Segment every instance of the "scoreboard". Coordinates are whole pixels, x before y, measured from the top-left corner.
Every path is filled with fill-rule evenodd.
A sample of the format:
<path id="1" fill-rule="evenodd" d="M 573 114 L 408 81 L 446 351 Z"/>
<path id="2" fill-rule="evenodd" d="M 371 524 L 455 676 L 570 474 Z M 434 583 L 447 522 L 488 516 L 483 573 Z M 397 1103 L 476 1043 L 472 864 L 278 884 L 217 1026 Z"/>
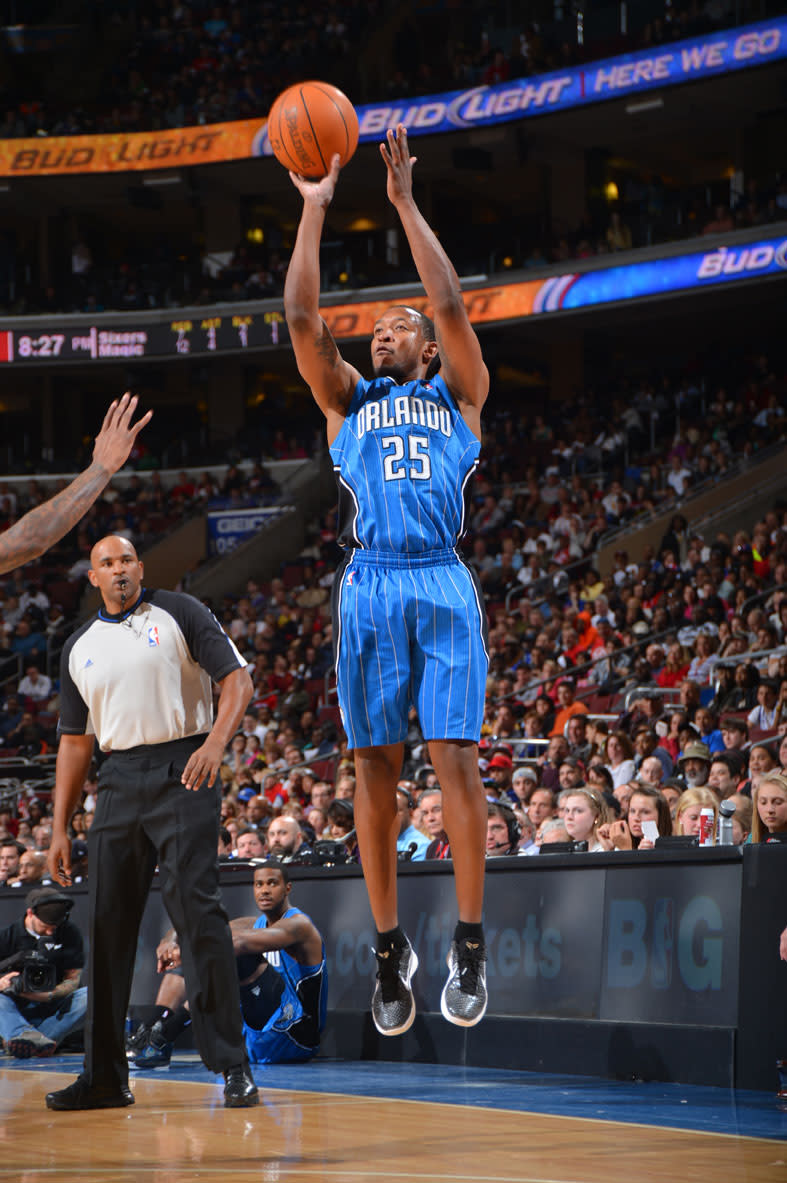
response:
<path id="1" fill-rule="evenodd" d="M 0 329 L 0 363 L 24 365 L 157 359 L 239 353 L 283 344 L 289 340 L 283 313 L 278 311 L 217 313 L 207 310 L 203 318 L 193 312 L 167 320 L 141 315 L 137 319 L 126 313 L 113 324 L 111 316 L 102 316 L 100 325 L 73 316 L 55 319 L 36 318 L 35 327 L 16 329 Z"/>

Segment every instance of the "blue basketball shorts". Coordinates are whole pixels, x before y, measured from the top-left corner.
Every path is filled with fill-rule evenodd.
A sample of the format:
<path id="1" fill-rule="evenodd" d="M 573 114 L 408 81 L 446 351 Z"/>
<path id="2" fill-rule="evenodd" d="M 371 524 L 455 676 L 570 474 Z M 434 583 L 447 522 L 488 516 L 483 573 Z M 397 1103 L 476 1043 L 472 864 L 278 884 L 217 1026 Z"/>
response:
<path id="1" fill-rule="evenodd" d="M 487 622 L 479 583 L 452 548 L 413 555 L 355 549 L 338 569 L 333 590 L 333 616 L 338 699 L 350 749 L 403 742 L 407 734 L 409 709 L 414 705 L 425 740 L 458 739 L 478 741 L 482 724 L 488 663 Z"/>

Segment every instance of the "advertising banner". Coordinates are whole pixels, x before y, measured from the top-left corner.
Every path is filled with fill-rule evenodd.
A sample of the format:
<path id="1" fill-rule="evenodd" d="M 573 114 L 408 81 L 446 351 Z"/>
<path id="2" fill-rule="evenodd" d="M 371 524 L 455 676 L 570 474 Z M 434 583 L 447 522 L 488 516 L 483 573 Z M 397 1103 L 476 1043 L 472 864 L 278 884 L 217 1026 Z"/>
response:
<path id="1" fill-rule="evenodd" d="M 759 241 L 636 262 L 590 269 L 581 273 L 566 273 L 540 281 L 531 309 L 535 314 L 583 309 L 640 298 L 672 294 L 750 279 L 778 275 L 787 275 L 787 239 L 773 238 Z"/>
<path id="2" fill-rule="evenodd" d="M 279 506 L 240 509 L 209 511 L 207 516 L 208 553 L 213 556 L 229 554 L 239 545 L 279 516 L 285 507 Z"/>
<path id="3" fill-rule="evenodd" d="M 703 866 L 699 863 L 682 866 L 678 875 L 669 867 L 654 865 L 608 870 L 606 887 L 603 970 L 600 1018 L 611 1020 L 731 1027 L 736 1023 L 739 956 L 741 869 L 738 865 Z"/>
<path id="4" fill-rule="evenodd" d="M 772 238 L 657 258 L 589 267 L 585 271 L 478 287 L 462 292 L 469 318 L 474 325 L 499 324 L 545 314 L 579 312 L 638 299 L 662 297 L 777 276 L 787 277 L 787 238 Z M 282 310 L 263 310 L 255 303 L 241 311 L 214 315 L 204 310 L 187 309 L 164 321 L 155 313 L 123 314 L 82 320 L 78 317 L 35 318 L 20 328 L 0 329 L 0 363 L 25 367 L 81 362 L 98 363 L 121 359 L 156 360 L 243 353 L 288 344 L 289 334 Z M 335 341 L 371 338 L 374 324 L 391 299 L 366 301 L 361 292 L 350 302 L 322 306 L 321 313 Z M 406 296 L 407 305 L 431 314 L 431 307 L 423 295 Z"/>
<path id="5" fill-rule="evenodd" d="M 425 96 L 399 103 L 359 105 L 360 142 L 377 142 L 388 127 L 403 121 L 411 135 L 432 134 L 481 127 L 591 105 L 614 98 L 633 97 L 650 91 L 783 60 L 787 55 L 787 16 L 668 44 L 568 69 L 497 84 Z M 263 118 L 160 131 L 63 137 L 0 140 L 0 176 L 33 176 L 136 171 L 231 161 L 272 154 Z"/>

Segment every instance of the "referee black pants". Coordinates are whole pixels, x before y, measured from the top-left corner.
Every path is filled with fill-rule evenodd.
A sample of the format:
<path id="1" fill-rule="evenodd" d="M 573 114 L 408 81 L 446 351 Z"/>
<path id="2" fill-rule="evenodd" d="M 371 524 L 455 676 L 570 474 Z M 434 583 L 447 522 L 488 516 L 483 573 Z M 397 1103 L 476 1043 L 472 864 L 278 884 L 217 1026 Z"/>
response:
<path id="1" fill-rule="evenodd" d="M 237 969 L 226 913 L 221 905 L 217 856 L 220 789 L 203 784 L 196 792 L 185 789 L 180 779 L 191 752 L 201 745 L 204 735 L 110 754 L 101 767 L 94 820 L 88 834 L 90 906 L 85 1071 L 88 1084 L 113 1088 L 127 1085 L 128 1073 L 124 1036 L 140 926 L 156 864 L 159 868 L 163 902 L 178 936 L 195 1040 L 206 1067 L 218 1073 L 245 1060 Z"/>

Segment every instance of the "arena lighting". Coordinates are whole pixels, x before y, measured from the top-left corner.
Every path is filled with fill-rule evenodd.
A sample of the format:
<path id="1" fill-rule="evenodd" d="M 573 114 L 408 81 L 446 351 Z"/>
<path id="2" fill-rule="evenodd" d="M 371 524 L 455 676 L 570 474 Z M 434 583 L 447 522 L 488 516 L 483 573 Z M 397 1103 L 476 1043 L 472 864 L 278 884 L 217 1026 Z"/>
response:
<path id="1" fill-rule="evenodd" d="M 167 185 L 180 184 L 183 178 L 179 172 L 172 172 L 168 173 L 154 174 L 142 178 L 141 183 L 146 186 L 163 186 Z"/>
<path id="2" fill-rule="evenodd" d="M 663 108 L 664 103 L 662 98 L 656 98 L 627 104 L 624 109 L 627 115 L 638 114 L 646 111 L 659 109 Z"/>

